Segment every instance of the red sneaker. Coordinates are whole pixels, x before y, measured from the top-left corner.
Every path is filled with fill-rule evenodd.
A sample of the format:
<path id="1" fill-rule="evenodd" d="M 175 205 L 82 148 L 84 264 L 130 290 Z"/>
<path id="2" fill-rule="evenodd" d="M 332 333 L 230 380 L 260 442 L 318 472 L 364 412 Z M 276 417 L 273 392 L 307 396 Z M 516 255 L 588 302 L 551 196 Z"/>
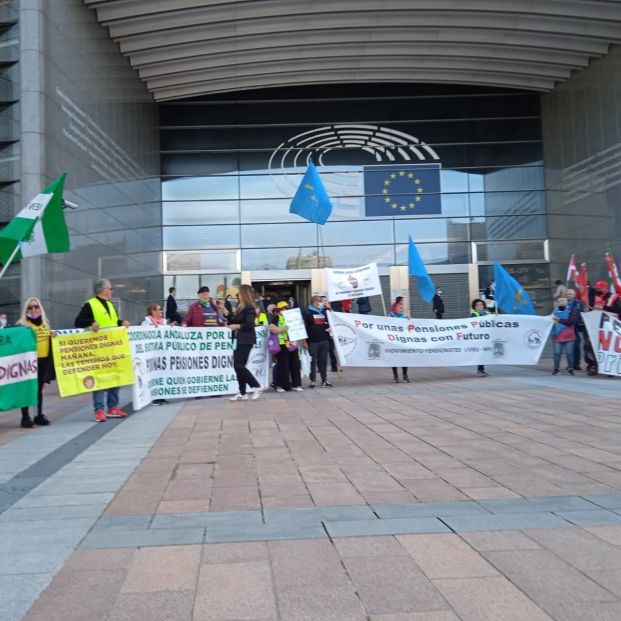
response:
<path id="1" fill-rule="evenodd" d="M 109 408 L 107 414 L 108 418 L 123 418 L 127 417 L 127 413 L 123 412 L 118 406 L 114 406 L 116 407 Z"/>
<path id="2" fill-rule="evenodd" d="M 106 415 L 104 411 L 105 410 L 96 410 L 94 414 L 94 420 L 97 422 L 105 422 L 106 420 Z"/>

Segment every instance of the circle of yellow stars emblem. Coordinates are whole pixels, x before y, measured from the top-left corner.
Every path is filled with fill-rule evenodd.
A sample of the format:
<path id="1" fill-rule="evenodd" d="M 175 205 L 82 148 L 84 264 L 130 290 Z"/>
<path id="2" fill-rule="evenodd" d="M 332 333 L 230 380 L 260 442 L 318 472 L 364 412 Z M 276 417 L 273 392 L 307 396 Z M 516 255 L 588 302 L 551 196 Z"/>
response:
<path id="1" fill-rule="evenodd" d="M 421 202 L 424 191 L 420 180 L 414 172 L 410 172 L 406 170 L 397 170 L 399 171 L 390 173 L 383 182 L 384 187 L 382 191 L 385 203 L 390 204 L 391 208 L 402 212 L 406 212 L 410 209 L 415 209 L 416 205 Z M 400 190 L 400 196 L 391 196 L 391 185 L 398 179 L 412 184 L 413 193 L 404 196 Z"/>

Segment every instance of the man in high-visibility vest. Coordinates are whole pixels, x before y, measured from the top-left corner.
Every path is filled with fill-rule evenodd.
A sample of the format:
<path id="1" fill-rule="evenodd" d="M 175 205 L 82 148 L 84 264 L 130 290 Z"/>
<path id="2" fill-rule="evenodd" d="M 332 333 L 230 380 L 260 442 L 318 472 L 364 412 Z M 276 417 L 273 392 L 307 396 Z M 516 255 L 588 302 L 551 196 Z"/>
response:
<path id="1" fill-rule="evenodd" d="M 106 328 L 122 326 L 129 326 L 128 320 L 120 320 L 116 310 L 111 302 L 113 289 L 110 281 L 106 279 L 100 279 L 95 282 L 94 290 L 95 296 L 86 301 L 75 320 L 75 327 L 89 329 L 95 332 L 102 328 Z M 95 422 L 105 422 L 107 418 L 123 418 L 128 415 L 119 408 L 119 387 L 93 392 L 94 418 Z M 105 398 L 107 402 L 107 414 L 105 408 Z"/>

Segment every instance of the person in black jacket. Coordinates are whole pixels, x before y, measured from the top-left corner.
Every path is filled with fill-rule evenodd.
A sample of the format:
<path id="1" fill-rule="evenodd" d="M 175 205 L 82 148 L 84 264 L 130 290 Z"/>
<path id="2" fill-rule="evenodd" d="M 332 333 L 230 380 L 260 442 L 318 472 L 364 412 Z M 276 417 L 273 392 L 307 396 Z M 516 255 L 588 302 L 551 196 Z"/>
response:
<path id="1" fill-rule="evenodd" d="M 444 303 L 442 297 L 441 298 L 442 292 L 440 289 L 436 289 L 436 293 L 433 297 L 432 305 L 433 303 L 433 311 L 435 314 L 437 319 L 442 319 L 445 311 Z"/>
<path id="2" fill-rule="evenodd" d="M 262 393 L 261 387 L 258 381 L 246 366 L 251 351 L 256 342 L 255 325 L 256 314 L 255 299 L 255 293 L 251 285 L 240 285 L 239 302 L 236 313 L 229 317 L 228 327 L 236 332 L 237 343 L 233 356 L 234 367 L 239 385 L 239 393 L 229 400 L 234 401 L 244 401 L 249 399 L 246 393 L 246 385 L 253 389 L 251 393 L 251 399 L 258 399 Z"/>
<path id="3" fill-rule="evenodd" d="M 333 387 L 327 378 L 327 359 L 329 354 L 330 344 L 330 339 L 329 326 L 325 312 L 323 302 L 321 296 L 312 296 L 310 306 L 303 312 L 303 316 L 308 337 L 307 344 L 311 358 L 311 366 L 309 378 L 310 381 L 309 388 L 316 388 L 316 372 L 318 367 L 322 382 L 322 387 Z"/>
<path id="4" fill-rule="evenodd" d="M 180 324 L 182 320 L 181 315 L 177 312 L 178 307 L 176 302 L 175 295 L 176 291 L 175 287 L 169 287 L 169 295 L 167 299 L 166 306 L 166 314 L 165 316 L 168 323 L 175 323 Z"/>

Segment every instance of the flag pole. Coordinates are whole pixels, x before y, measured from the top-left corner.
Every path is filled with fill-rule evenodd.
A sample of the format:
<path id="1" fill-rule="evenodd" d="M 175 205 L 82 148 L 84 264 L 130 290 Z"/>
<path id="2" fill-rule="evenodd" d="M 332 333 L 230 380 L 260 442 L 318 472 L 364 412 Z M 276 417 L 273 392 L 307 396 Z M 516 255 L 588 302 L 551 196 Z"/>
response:
<path id="1" fill-rule="evenodd" d="M 0 279 L 2 278 L 10 265 L 14 259 L 21 246 L 21 242 L 17 242 L 15 248 L 7 260 L 7 261 L 0 272 Z"/>

